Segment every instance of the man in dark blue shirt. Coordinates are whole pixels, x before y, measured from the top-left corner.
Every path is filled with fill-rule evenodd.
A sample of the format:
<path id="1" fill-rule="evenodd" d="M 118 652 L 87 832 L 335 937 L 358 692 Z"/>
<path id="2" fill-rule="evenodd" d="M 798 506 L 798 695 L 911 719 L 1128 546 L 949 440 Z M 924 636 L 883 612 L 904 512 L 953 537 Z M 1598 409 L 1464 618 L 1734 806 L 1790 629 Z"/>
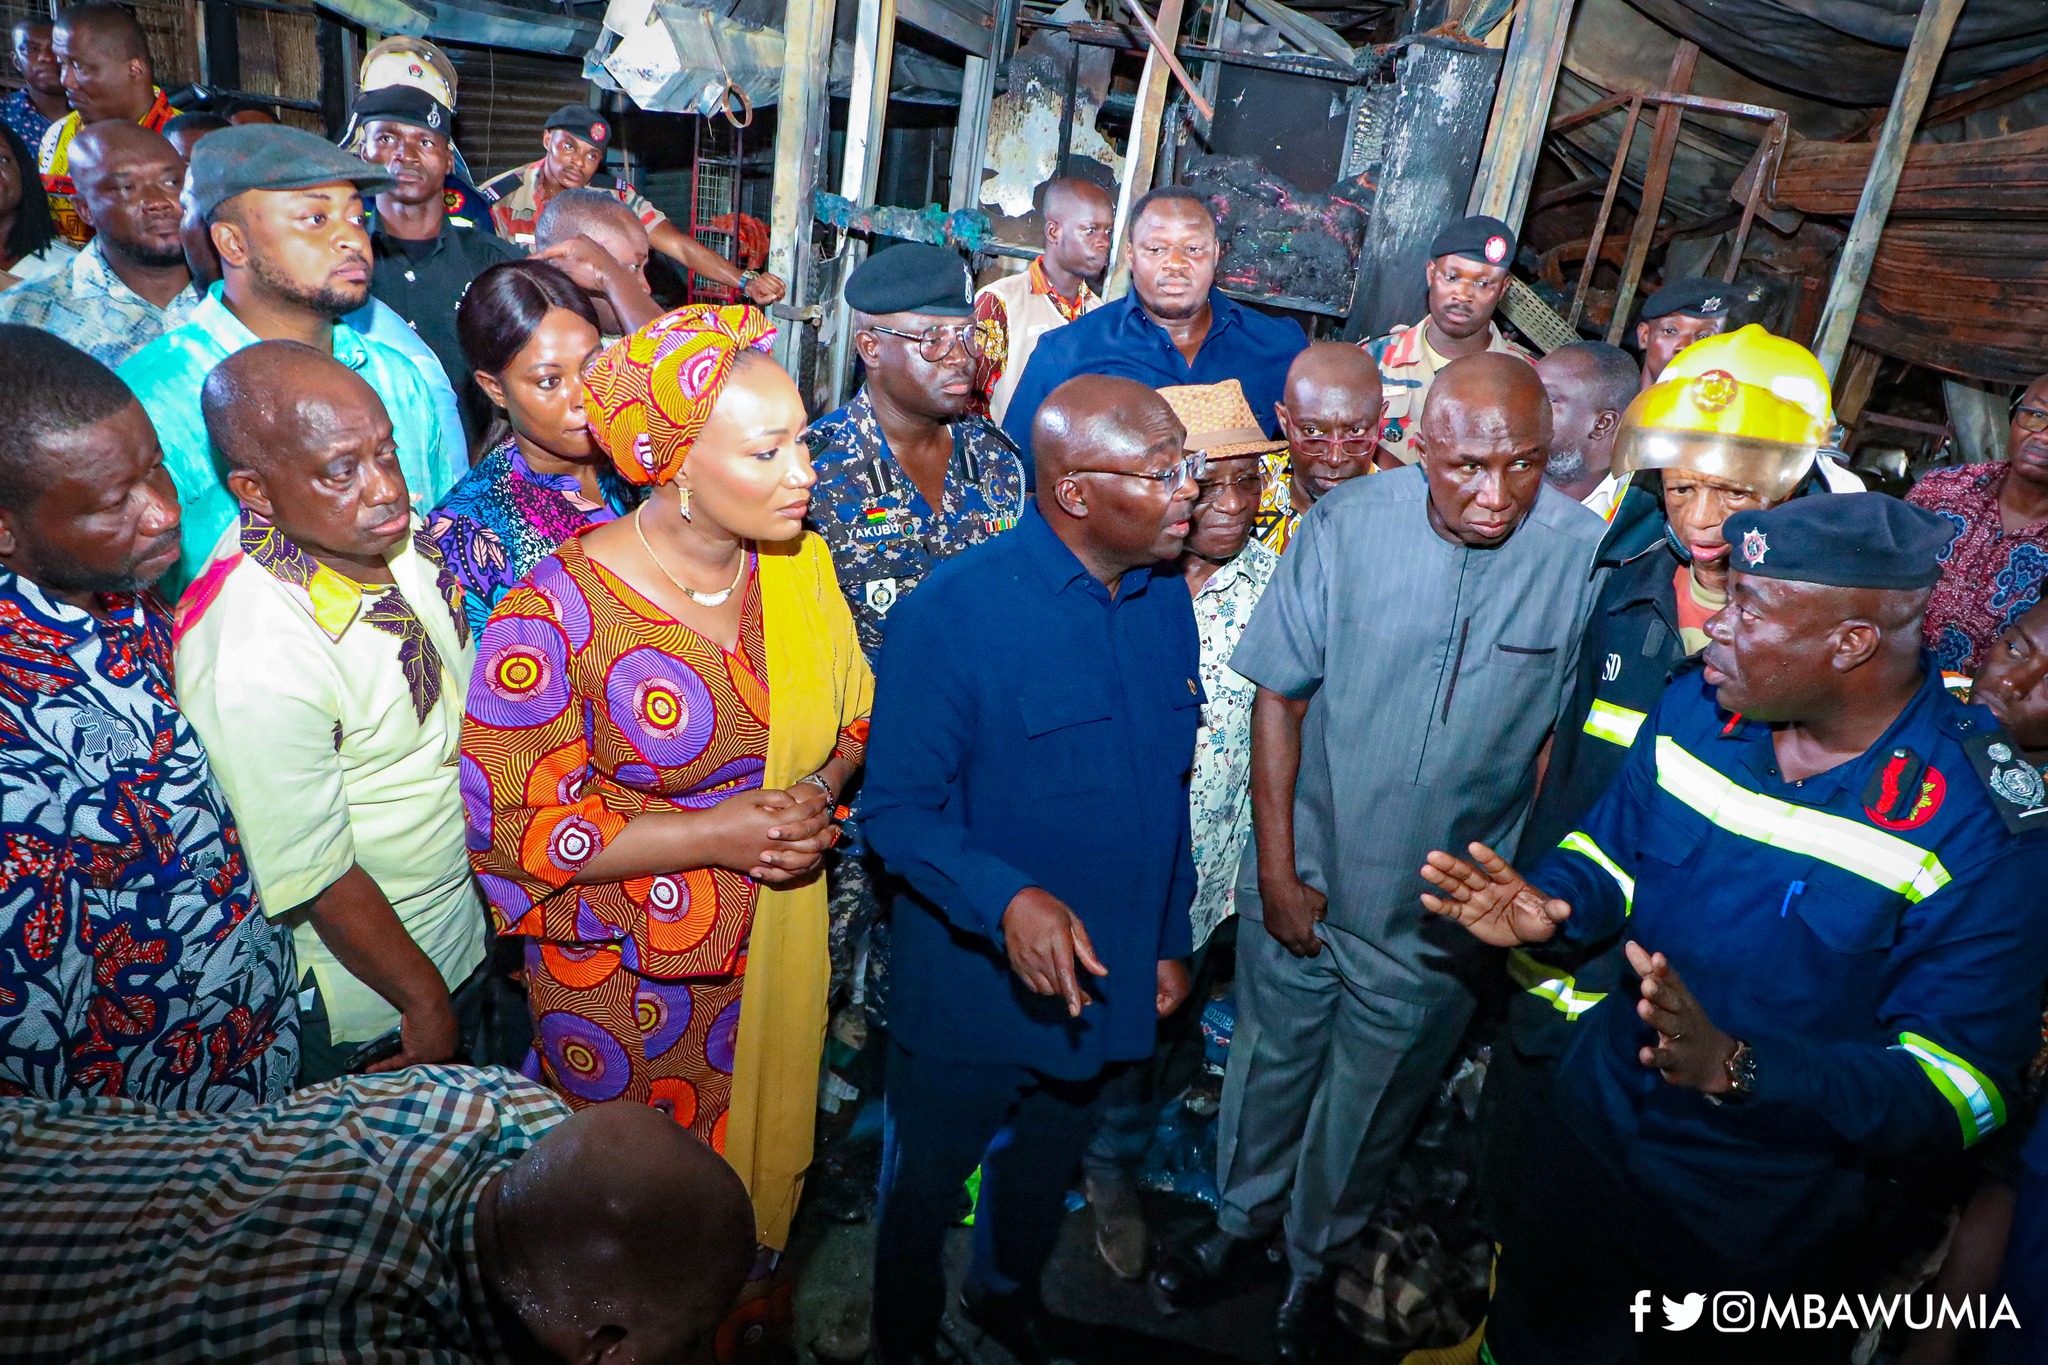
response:
<path id="1" fill-rule="evenodd" d="M 1270 438 L 1288 367 L 1309 342 L 1299 323 L 1242 306 L 1214 287 L 1219 251 L 1215 220 L 1201 195 L 1183 186 L 1165 186 L 1147 193 L 1134 209 L 1126 247 L 1131 275 L 1131 293 L 1041 337 L 1010 401 L 1003 427 L 1028 458 L 1031 454 L 1034 415 L 1047 396 L 1068 379 L 1084 373 L 1126 377 L 1152 388 L 1238 380 Z"/>
<path id="2" fill-rule="evenodd" d="M 968 1315 L 1028 1363 L 1046 1356 L 1036 1293 L 1064 1212 L 1064 1191 L 1092 1131 L 1104 1079 L 1153 1051 L 1156 1022 L 1185 998 L 1193 889 L 1187 785 L 1202 698 L 1192 599 L 1173 562 L 1188 534 L 1200 457 L 1183 452 L 1184 430 L 1163 399 L 1131 380 L 1089 376 L 1070 381 L 1047 400 L 1036 422 L 1038 493 L 1016 529 L 941 563 L 893 613 L 880 658 L 864 803 L 867 838 L 911 889 L 897 901 L 873 1341 L 884 1365 L 931 1358 L 945 1296 L 941 1249 L 964 1179 L 981 1164 L 975 1257 L 963 1297 Z"/>

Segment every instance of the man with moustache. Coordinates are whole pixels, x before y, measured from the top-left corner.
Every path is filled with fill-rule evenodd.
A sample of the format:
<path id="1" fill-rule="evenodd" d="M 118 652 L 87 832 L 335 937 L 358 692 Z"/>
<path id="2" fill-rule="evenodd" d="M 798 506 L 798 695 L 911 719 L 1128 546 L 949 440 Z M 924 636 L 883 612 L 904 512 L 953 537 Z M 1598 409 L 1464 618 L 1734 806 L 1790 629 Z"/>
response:
<path id="1" fill-rule="evenodd" d="M 1954 527 L 1954 536 L 1942 555 L 1943 572 L 1925 616 L 1926 643 L 1941 669 L 1966 674 L 1973 672 L 1998 634 L 2042 598 L 2043 583 L 2048 581 L 2048 374 L 2031 383 L 2012 407 L 2006 460 L 1983 464 L 1970 464 L 1928 471 L 1908 495 L 1909 501 L 1939 514 Z"/>
<path id="2" fill-rule="evenodd" d="M 1552 404 L 1553 447 L 1545 478 L 1557 489 L 1605 518 L 1610 516 L 1620 495 L 1621 479 L 1611 472 L 1612 451 L 1625 414 L 1639 389 L 1639 370 L 1635 361 L 1619 348 L 1594 341 L 1573 341 L 1534 362 Z"/>
<path id="3" fill-rule="evenodd" d="M 1154 1282 L 1168 1303 L 1189 1303 L 1224 1280 L 1248 1247 L 1281 1230 L 1291 1274 L 1274 1329 L 1277 1359 L 1294 1363 L 1314 1356 L 1329 1319 L 1331 1254 L 1365 1228 L 1408 1133 L 1434 1091 L 1475 1008 L 1474 982 L 1488 963 L 1446 926 L 1413 913 L 1421 856 L 1450 840 L 1515 837 L 1525 820 L 1541 754 L 1569 697 L 1580 640 L 1596 587 L 1588 566 L 1602 523 L 1543 482 L 1550 432 L 1548 401 L 1533 368 L 1517 355 L 1479 354 L 1453 361 L 1435 376 L 1417 432 L 1421 465 L 1339 485 L 1297 531 L 1230 662 L 1259 687 L 1252 718 L 1251 787 L 1255 834 L 1238 885 L 1238 1016 L 1219 1119 L 1217 1224 L 1160 1270 Z"/>
<path id="4" fill-rule="evenodd" d="M 868 838 L 910 889 L 897 898 L 873 1338 L 879 1361 L 933 1360 L 946 1286 L 941 1252 L 963 1182 L 979 1163 L 982 1175 L 964 1312 L 1024 1362 L 1044 1361 L 1057 1351 L 1038 1285 L 1064 1215 L 1064 1189 L 1091 1134 L 1105 1081 L 1153 1052 L 1156 1024 L 1187 996 L 1188 910 L 1195 889 L 1186 783 L 1203 698 L 1194 617 L 1180 564 L 1204 462 L 1165 401 L 1136 381 L 1084 375 L 1054 391 L 1036 418 L 1037 496 L 1016 529 L 945 563 L 894 614 L 880 662 L 864 809 Z"/>
<path id="5" fill-rule="evenodd" d="M 1027 457 L 1031 454 L 1036 409 L 1055 388 L 1076 375 L 1099 374 L 1131 378 L 1151 388 L 1238 380 L 1255 413 L 1270 414 L 1281 397 L 1287 367 L 1308 341 L 1297 321 L 1273 317 L 1233 301 L 1214 286 L 1220 250 L 1214 216 L 1199 192 L 1172 184 L 1149 191 L 1134 207 L 1126 248 L 1132 285 L 1129 294 L 1043 336 L 1011 397 L 1003 427 Z"/>
<path id="6" fill-rule="evenodd" d="M 263 916 L 232 816 L 197 735 L 172 700 L 171 617 L 149 586 L 177 560 L 179 507 L 146 413 L 108 368 L 46 331 L 4 324 L 0 328 L 0 639 L 0 844 L 8 853 L 0 863 L 0 1095 L 49 1099 L 120 1096 L 176 1110 L 243 1111 L 284 1098 L 298 1069 L 298 1029 L 292 943 Z"/>
<path id="7" fill-rule="evenodd" d="M 13 129 L 32 153 L 36 153 L 48 128 L 71 111 L 53 44 L 53 26 L 47 18 L 17 19 L 11 30 L 13 64 L 24 85 L 0 100 L 0 119 Z M 21 172 L 26 176 L 30 168 L 24 167 Z"/>
<path id="8" fill-rule="evenodd" d="M 399 457 L 411 495 L 425 506 L 437 504 L 466 469 L 460 440 L 445 444 L 435 397 L 412 360 L 341 321 L 369 302 L 372 267 L 368 234 L 361 225 L 362 193 L 388 187 L 389 176 L 307 132 L 277 125 L 246 125 L 213 133 L 196 146 L 187 188 L 189 214 L 205 229 L 222 274 L 186 322 L 136 353 L 120 369 L 155 424 L 183 508 L 183 552 L 166 585 L 179 590 L 197 574 L 237 511 L 211 453 L 200 404 L 200 388 L 207 374 L 225 357 L 260 340 L 295 340 L 311 346 L 359 373 L 381 399 L 395 429 Z"/>
<path id="9" fill-rule="evenodd" d="M 1284 551 L 1303 515 L 1319 498 L 1343 482 L 1375 471 L 1383 385 L 1377 368 L 1367 354 L 1348 343 L 1324 341 L 1311 344 L 1290 365 L 1276 413 L 1285 443 L 1284 454 L 1268 457 L 1265 489 L 1255 525 L 1257 539 L 1276 553 Z"/>
<path id="10" fill-rule="evenodd" d="M 134 125 L 106 122 L 84 130 L 72 143 L 70 161 L 78 214 L 95 235 L 64 271 L 0 293 L 0 321 L 41 327 L 58 334 L 105 365 L 116 366 L 145 345 L 187 320 L 199 303 L 180 240 L 180 194 L 186 169 L 184 160 L 163 136 Z"/>
<path id="11" fill-rule="evenodd" d="M 1428 313 L 1425 319 L 1364 344 L 1383 375 L 1384 397 L 1380 443 L 1389 462 L 1412 463 L 1419 457 L 1414 433 L 1435 375 L 1452 360 L 1491 351 L 1531 359 L 1527 351 L 1507 340 L 1493 320 L 1500 301 L 1505 294 L 1517 248 L 1515 232 L 1499 219 L 1474 214 L 1444 227 L 1433 240 L 1425 272 L 1428 288 Z"/>
<path id="12" fill-rule="evenodd" d="M 39 151 L 39 168 L 58 234 L 73 246 L 83 246 L 93 231 L 78 215 L 73 204 L 74 186 L 69 163 L 71 144 L 85 126 L 110 120 L 132 123 L 157 133 L 178 112 L 154 83 L 154 64 L 140 23 L 128 9 L 107 0 L 91 0 L 62 11 L 53 28 L 53 48 L 72 111 L 46 129 Z"/>
<path id="13" fill-rule="evenodd" d="M 414 517 L 389 418 L 370 385 L 340 362 L 296 341 L 262 341 L 233 353 L 208 375 L 201 399 L 208 432 L 240 511 L 179 605 L 178 695 L 238 812 L 245 850 L 272 917 L 293 926 L 304 981 L 301 1084 L 314 1084 L 352 1070 L 388 1070 L 463 1056 L 482 1028 L 485 910 L 469 866 L 456 760 L 473 651 L 459 589 Z"/>
<path id="14" fill-rule="evenodd" d="M 1877 1156 L 1961 1153 L 2004 1125 L 2017 1072 L 2038 1045 L 2041 982 L 2048 976 L 2048 921 L 2030 912 L 2048 875 L 2048 807 L 2040 775 L 1989 713 L 1957 703 L 1923 659 L 1920 620 L 1950 528 L 1936 515 L 1878 494 L 1847 494 L 1732 515 L 1722 533 L 1733 549 L 1729 607 L 1710 619 L 1703 670 L 1678 678 L 1643 724 L 1619 777 L 1573 832 L 1525 878 L 1483 841 L 1428 856 L 1424 905 L 1492 945 L 1593 941 L 1624 932 L 1635 986 L 1596 1002 L 1520 1130 L 1527 1178 L 1507 1220 L 1483 1354 L 1497 1362 L 1644 1359 L 1629 1306 L 1697 1291 L 1835 1295 L 1862 1283 L 1858 1258 Z M 1742 1339 L 1745 1361 L 1845 1360 L 1851 1341 L 1840 1332 L 1771 1330 L 1768 1319 Z M 1652 1359 L 1721 1360 L 1727 1349 L 1710 1338 L 1661 1340 Z"/>
<path id="15" fill-rule="evenodd" d="M 983 354 L 977 377 L 986 413 L 995 423 L 1003 423 L 1013 393 L 1041 336 L 1099 307 L 1102 300 L 1092 287 L 1107 267 L 1114 224 L 1114 206 L 1108 193 L 1093 181 L 1063 176 L 1047 182 L 1042 193 L 1043 251 L 1024 272 L 1003 277 L 981 288 L 976 295 L 976 319 L 983 324 Z"/>

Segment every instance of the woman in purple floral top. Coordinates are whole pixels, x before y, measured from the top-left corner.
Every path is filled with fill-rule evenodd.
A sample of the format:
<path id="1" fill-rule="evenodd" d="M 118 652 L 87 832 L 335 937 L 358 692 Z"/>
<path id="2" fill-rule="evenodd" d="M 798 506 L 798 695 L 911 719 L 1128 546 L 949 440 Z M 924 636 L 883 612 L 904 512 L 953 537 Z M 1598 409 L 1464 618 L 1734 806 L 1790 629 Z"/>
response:
<path id="1" fill-rule="evenodd" d="M 500 411 L 483 444 L 484 455 L 427 520 L 426 530 L 464 590 L 471 631 L 480 634 L 493 606 L 568 538 L 629 511 L 638 499 L 592 442 L 584 405 L 583 371 L 601 349 L 596 317 L 584 293 L 561 271 L 543 261 L 516 261 L 493 266 L 475 279 L 457 311 L 458 336 L 477 383 Z"/>

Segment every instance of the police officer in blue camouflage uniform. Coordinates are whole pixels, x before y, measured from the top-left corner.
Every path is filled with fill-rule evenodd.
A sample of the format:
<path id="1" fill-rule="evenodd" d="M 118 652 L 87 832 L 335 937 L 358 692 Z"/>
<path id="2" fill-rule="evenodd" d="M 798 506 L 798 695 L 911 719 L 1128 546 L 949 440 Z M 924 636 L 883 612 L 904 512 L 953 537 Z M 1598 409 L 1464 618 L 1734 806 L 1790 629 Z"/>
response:
<path id="1" fill-rule="evenodd" d="M 888 613 L 937 563 L 1014 525 L 1027 499 L 1024 466 L 1016 448 L 1000 428 L 971 412 L 980 347 L 967 266 L 957 251 L 935 245 L 908 244 L 876 252 L 855 270 L 844 286 L 867 379 L 849 403 L 811 424 L 807 434 L 817 477 L 809 520 L 828 545 L 865 654 L 874 662 Z M 831 862 L 834 987 L 843 986 L 859 943 L 879 912 L 855 819 Z M 868 948 L 868 1011 L 883 1018 L 887 930 L 877 927 Z"/>
<path id="2" fill-rule="evenodd" d="M 1640 726 L 1616 782 L 1526 879 L 1490 849 L 1430 854 L 1424 903 L 1497 946 L 1599 939 L 1625 929 L 1633 985 L 1590 1005 L 1549 1086 L 1525 1106 L 1517 1141 L 1523 1183 L 1499 1232 L 1502 1250 L 1482 1362 L 1824 1361 L 1844 1359 L 1849 1343 L 1837 1330 L 1768 1330 L 1768 1299 L 1875 1289 L 1855 1259 L 1873 1159 L 1910 1151 L 1962 1152 L 2002 1126 L 2016 1072 L 2033 1051 L 2048 950 L 2040 889 L 2048 883 L 2048 806 L 2035 773 L 1990 711 L 1951 698 L 1919 647 L 1921 617 L 1950 531 L 1939 518 L 1879 494 L 1848 494 L 1735 514 L 1725 524 L 1733 555 L 1728 606 L 1708 621 L 1704 668 L 1680 675 Z M 1741 1293 L 1751 1294 L 1761 1320 L 1737 1340 L 1715 1325 L 1741 1326 Z M 1718 1318 L 1683 1331 L 1690 1308 L 1711 1300 Z M 1671 1326 L 1644 1322 L 1669 1301 Z"/>

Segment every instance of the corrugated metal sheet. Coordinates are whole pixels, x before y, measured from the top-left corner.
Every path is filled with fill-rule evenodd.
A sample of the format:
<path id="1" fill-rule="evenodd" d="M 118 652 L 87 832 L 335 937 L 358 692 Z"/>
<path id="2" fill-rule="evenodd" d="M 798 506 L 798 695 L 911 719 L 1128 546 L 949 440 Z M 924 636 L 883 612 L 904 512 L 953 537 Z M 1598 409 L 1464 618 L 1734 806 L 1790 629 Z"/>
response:
<path id="1" fill-rule="evenodd" d="M 1856 322 L 1857 343 L 1941 370 L 1985 380 L 2025 382 L 2037 375 L 2048 346 L 2048 127 L 2004 137 L 1949 144 L 1920 143 L 1911 148 Z M 1810 213 L 1846 218 L 1855 211 L 1873 152 L 1873 144 L 1794 141 L 1777 176 L 1776 203 Z"/>
<path id="2" fill-rule="evenodd" d="M 589 95 L 580 60 L 451 44 L 442 44 L 458 72 L 456 137 L 472 170 L 482 178 L 538 158 L 542 154 L 541 129 L 546 117 L 563 104 L 585 101 Z"/>
<path id="3" fill-rule="evenodd" d="M 2048 126 L 2007 136 L 1948 144 L 1918 143 L 1909 150 L 1891 212 L 1893 221 L 1906 216 L 1981 217 L 2009 214 L 2048 219 Z M 1870 166 L 1874 143 L 1811 142 L 1794 138 L 1786 151 L 1776 179 L 1776 203 L 1805 212 L 1843 216 L 1853 215 Z"/>

